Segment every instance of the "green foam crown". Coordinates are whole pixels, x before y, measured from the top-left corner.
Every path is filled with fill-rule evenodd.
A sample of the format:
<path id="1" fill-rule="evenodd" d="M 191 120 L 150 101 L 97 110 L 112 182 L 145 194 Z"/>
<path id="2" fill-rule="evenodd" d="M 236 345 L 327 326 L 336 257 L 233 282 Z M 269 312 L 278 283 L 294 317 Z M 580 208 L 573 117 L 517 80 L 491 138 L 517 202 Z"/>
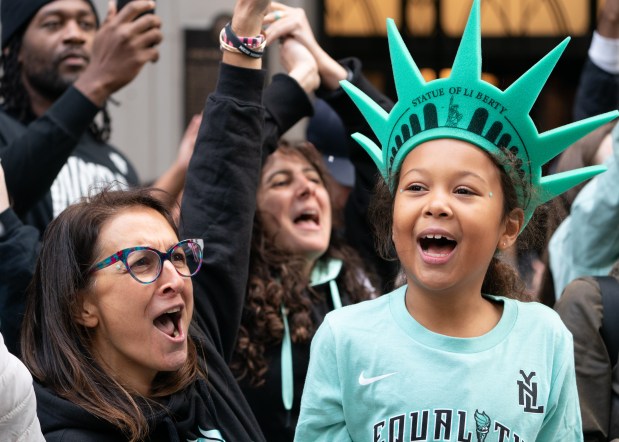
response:
<path id="1" fill-rule="evenodd" d="M 416 146 L 427 141 L 440 138 L 449 138 L 467 141 L 499 157 L 509 151 L 521 178 L 529 180 L 533 190 L 532 194 L 521 193 L 521 204 L 525 214 L 525 224 L 529 221 L 536 207 L 606 169 L 602 166 L 593 166 L 542 177 L 542 166 L 591 131 L 617 117 L 619 112 L 613 111 L 539 134 L 529 114 L 537 98 L 568 42 L 568 37 L 504 91 L 481 79 L 480 0 L 475 0 L 449 77 L 426 82 L 407 49 L 393 20 L 387 19 L 389 47 L 398 101 L 389 114 L 351 83 L 344 81 L 340 84 L 362 113 L 377 137 L 382 149 L 365 135 L 357 133 L 352 136 L 369 154 L 393 192 L 397 184 L 394 179 L 406 155 Z"/>

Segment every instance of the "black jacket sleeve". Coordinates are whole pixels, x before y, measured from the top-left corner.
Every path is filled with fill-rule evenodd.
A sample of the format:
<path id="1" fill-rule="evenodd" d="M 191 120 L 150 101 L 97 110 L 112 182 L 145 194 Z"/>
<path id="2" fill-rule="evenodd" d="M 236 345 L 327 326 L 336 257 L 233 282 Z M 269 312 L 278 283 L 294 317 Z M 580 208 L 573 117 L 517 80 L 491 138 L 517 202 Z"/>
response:
<path id="1" fill-rule="evenodd" d="M 576 94 L 574 106 L 574 119 L 575 121 L 617 109 L 619 105 L 619 76 L 605 71 L 600 68 L 593 63 L 588 57 L 582 71 Z"/>
<path id="2" fill-rule="evenodd" d="M 8 209 L 0 214 L 0 222 L 3 232 L 0 236 L 0 328 L 7 347 L 12 354 L 19 355 L 19 335 L 25 307 L 25 291 L 32 277 L 39 248 L 39 232 L 34 227 L 23 225 L 12 209 Z"/>
<path id="3" fill-rule="evenodd" d="M 264 75 L 263 71 L 244 69 L 222 64 L 217 89 L 208 99 L 194 152 L 189 165 L 181 209 L 181 235 L 185 238 L 202 238 L 205 244 L 202 268 L 194 280 L 194 317 L 199 327 L 214 343 L 219 353 L 228 361 L 234 348 L 237 333 L 240 323 L 248 274 L 250 244 L 261 163 L 261 149 L 264 119 L 264 111 L 261 103 Z"/>
<path id="4" fill-rule="evenodd" d="M 308 96 L 298 83 L 290 76 L 283 74 L 277 74 L 273 76 L 272 81 L 265 91 L 263 99 L 266 111 L 263 141 L 263 157 L 267 156 L 277 148 L 278 142 L 281 136 L 303 118 L 312 116 L 314 112 L 313 105 Z"/>
<path id="5" fill-rule="evenodd" d="M 70 87 L 50 108 L 45 114 L 31 123 L 26 128 L 5 113 L 0 113 L 0 153 L 5 171 L 7 187 L 13 201 L 15 211 L 20 216 L 25 213 L 48 192 L 54 180 L 100 109 L 97 107 L 74 87 Z"/>
<path id="6" fill-rule="evenodd" d="M 377 275 L 381 282 L 383 293 L 390 291 L 397 274 L 399 267 L 396 262 L 384 260 L 376 251 L 373 232 L 368 215 L 368 210 L 372 193 L 377 179 L 381 179 L 376 166 L 367 153 L 349 137 L 350 149 L 350 158 L 355 167 L 355 185 L 350 195 L 345 209 L 346 231 L 346 238 L 349 244 L 353 245 L 372 271 Z M 359 132 L 369 137 L 377 142 L 375 135 L 365 119 L 358 109 L 343 89 L 339 88 L 334 91 L 319 91 L 318 95 L 326 101 L 338 114 L 342 120 L 349 135 Z M 361 62 L 355 58 L 347 58 L 339 61 L 352 75 L 351 82 L 387 111 L 391 110 L 394 104 L 390 99 L 376 89 L 361 72 Z"/>

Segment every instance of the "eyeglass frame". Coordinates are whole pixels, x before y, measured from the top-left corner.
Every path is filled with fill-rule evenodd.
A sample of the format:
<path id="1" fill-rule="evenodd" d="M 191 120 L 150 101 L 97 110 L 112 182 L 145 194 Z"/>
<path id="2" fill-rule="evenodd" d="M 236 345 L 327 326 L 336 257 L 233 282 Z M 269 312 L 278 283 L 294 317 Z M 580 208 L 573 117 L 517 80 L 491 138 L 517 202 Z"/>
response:
<path id="1" fill-rule="evenodd" d="M 137 246 L 123 249 L 92 265 L 88 275 L 108 267 L 113 264 L 121 261 L 133 279 L 142 284 L 150 284 L 156 281 L 161 275 L 165 260 L 171 261 L 172 251 L 182 244 L 192 242 L 196 244 L 200 247 L 200 253 L 198 266 L 196 270 L 189 275 L 182 275 L 173 263 L 172 264 L 177 273 L 183 277 L 191 277 L 198 273 L 201 267 L 204 247 L 204 241 L 201 239 L 185 239 L 170 247 L 166 252 L 162 252 L 156 249 L 146 246 Z M 147 250 L 156 253 L 159 257 L 161 265 L 157 274 L 151 281 L 143 282 L 136 277 L 131 270 L 127 262 L 127 259 L 130 253 L 142 250 Z"/>

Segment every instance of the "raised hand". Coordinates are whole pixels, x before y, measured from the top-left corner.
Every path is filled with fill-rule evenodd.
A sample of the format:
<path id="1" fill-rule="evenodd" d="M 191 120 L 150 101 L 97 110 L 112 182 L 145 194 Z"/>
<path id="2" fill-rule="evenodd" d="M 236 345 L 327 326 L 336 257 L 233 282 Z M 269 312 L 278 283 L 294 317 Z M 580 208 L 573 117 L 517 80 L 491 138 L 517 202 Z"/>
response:
<path id="1" fill-rule="evenodd" d="M 328 54 L 322 48 L 318 43 L 312 30 L 304 10 L 301 8 L 290 7 L 278 2 L 272 2 L 264 21 L 266 29 L 267 40 L 272 43 L 282 38 L 293 38 L 303 44 L 309 51 L 316 61 L 321 80 L 322 86 L 331 89 L 337 89 L 339 86 L 339 81 L 346 79 L 347 75 L 347 71 Z"/>
<path id="2" fill-rule="evenodd" d="M 315 59 L 309 50 L 299 41 L 293 38 L 285 38 L 282 42 L 280 50 L 280 59 L 282 65 L 290 77 L 294 78 L 305 91 L 307 93 L 313 93 L 320 85 L 320 77 L 318 73 L 318 68 Z"/>
<path id="3" fill-rule="evenodd" d="M 106 18 L 94 39 L 90 63 L 87 68 L 75 83 L 76 87 L 97 105 L 102 106 L 109 96 L 129 83 L 135 78 L 147 62 L 156 62 L 159 57 L 158 45 L 162 41 L 161 24 L 160 18 L 154 14 L 143 14 L 155 8 L 155 2 L 144 0 L 135 0 L 128 3 L 120 12 L 116 11 L 115 1 L 111 0 L 108 7 L 108 14 Z"/>
<path id="4" fill-rule="evenodd" d="M 262 29 L 264 17 L 268 11 L 270 0 L 237 0 L 234 10 L 231 24 L 232 30 L 237 36 L 249 37 L 259 35 Z M 251 58 L 243 54 L 238 54 L 227 51 L 224 51 L 223 58 L 223 62 L 240 67 L 253 68 L 258 69 L 262 67 L 261 59 Z"/>
<path id="5" fill-rule="evenodd" d="M 597 30 L 600 35 L 609 38 L 619 38 L 619 0 L 606 0 L 600 11 L 598 19 Z"/>
<path id="6" fill-rule="evenodd" d="M 299 41 L 311 51 L 314 55 L 320 48 L 312 30 L 303 8 L 290 7 L 281 3 L 273 1 L 269 9 L 269 13 L 266 15 L 264 23 L 266 27 L 266 32 L 268 40 L 272 43 L 283 37 L 293 37 Z"/>

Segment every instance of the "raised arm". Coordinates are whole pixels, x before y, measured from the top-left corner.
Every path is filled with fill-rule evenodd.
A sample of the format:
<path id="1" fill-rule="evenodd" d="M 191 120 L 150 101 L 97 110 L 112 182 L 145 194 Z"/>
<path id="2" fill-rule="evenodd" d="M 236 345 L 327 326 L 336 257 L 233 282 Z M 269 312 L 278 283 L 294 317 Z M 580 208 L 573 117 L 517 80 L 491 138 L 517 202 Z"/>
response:
<path id="1" fill-rule="evenodd" d="M 616 223 L 619 218 L 619 193 L 617 187 L 619 180 L 619 124 L 612 131 L 613 147 L 613 155 L 607 162 L 608 170 L 591 180 L 580 192 L 571 206 L 570 214 L 560 225 L 551 238 L 549 244 L 549 260 L 553 276 L 557 300 L 570 281 L 580 276 L 607 275 L 613 265 L 619 258 L 619 230 Z"/>
<path id="2" fill-rule="evenodd" d="M 0 163 L 0 331 L 4 336 L 4 340 L 9 351 L 15 355 L 19 355 L 19 334 L 25 306 L 25 290 L 30 281 L 34 271 L 34 266 L 38 252 L 38 245 L 39 232 L 31 226 L 24 226 L 10 207 L 8 195 L 4 180 L 4 172 Z"/>
<path id="3" fill-rule="evenodd" d="M 266 111 L 266 116 L 264 133 L 263 156 L 270 154 L 277 148 L 279 140 L 283 134 L 303 118 L 313 116 L 314 110 L 311 98 L 321 82 L 315 60 L 307 48 L 297 41 L 289 38 L 285 39 L 268 40 L 272 41 L 282 41 L 280 48 L 280 62 L 288 74 L 276 74 L 264 94 L 264 104 Z"/>
<path id="4" fill-rule="evenodd" d="M 183 237 L 204 239 L 205 246 L 202 270 L 194 279 L 195 318 L 199 328 L 211 338 L 220 353 L 228 360 L 233 350 L 240 321 L 248 273 L 250 246 L 257 188 L 261 164 L 261 149 L 264 119 L 264 110 L 261 103 L 265 74 L 261 69 L 261 59 L 225 51 L 216 90 L 208 99 L 193 156 L 189 165 L 181 209 L 181 233 Z M 238 0 L 231 25 L 236 36 L 254 36 L 260 33 L 264 14 L 269 0 Z"/>
<path id="5" fill-rule="evenodd" d="M 386 110 L 393 108 L 393 102 L 373 86 L 362 73 L 360 60 L 353 58 L 336 61 L 318 44 L 303 9 L 290 7 L 278 2 L 272 2 L 270 11 L 264 22 L 269 24 L 266 32 L 270 39 L 292 38 L 302 43 L 314 57 L 322 83 L 316 94 L 325 100 L 340 116 L 349 134 L 359 132 L 373 138 L 373 134 L 365 119 L 340 86 L 340 81 L 348 80 L 363 91 Z M 375 165 L 367 154 L 350 138 L 351 160 L 355 166 L 355 185 L 350 195 L 345 210 L 347 241 L 353 245 L 382 281 L 384 291 L 389 291 L 398 271 L 398 266 L 392 261 L 386 261 L 376 253 L 368 212 L 371 196 L 378 173 Z"/>
<path id="6" fill-rule="evenodd" d="M 187 170 L 197 138 L 198 132 L 202 119 L 202 114 L 198 114 L 193 116 L 183 135 L 180 143 L 176 160 L 171 166 L 152 186 L 163 190 L 169 194 L 176 202 L 184 187 Z"/>
<path id="7" fill-rule="evenodd" d="M 89 64 L 73 85 L 47 109 L 39 113 L 34 109 L 37 118 L 25 127 L 6 114 L 0 112 L 0 155 L 3 160 L 9 193 L 13 199 L 15 212 L 22 215 L 46 194 L 56 177 L 101 108 L 112 94 L 134 79 L 146 62 L 158 60 L 157 45 L 161 39 L 160 19 L 151 13 L 138 18 L 140 14 L 153 8 L 154 1 L 137 0 L 132 2 L 117 15 L 114 2 L 110 2 L 110 9 L 107 17 L 95 37 Z"/>
<path id="8" fill-rule="evenodd" d="M 574 119 L 579 120 L 608 111 L 617 109 L 619 105 L 619 0 L 606 0 L 599 13 L 597 25 L 589 50 L 589 54 L 582 71 L 580 80 L 576 95 L 574 107 Z"/>

